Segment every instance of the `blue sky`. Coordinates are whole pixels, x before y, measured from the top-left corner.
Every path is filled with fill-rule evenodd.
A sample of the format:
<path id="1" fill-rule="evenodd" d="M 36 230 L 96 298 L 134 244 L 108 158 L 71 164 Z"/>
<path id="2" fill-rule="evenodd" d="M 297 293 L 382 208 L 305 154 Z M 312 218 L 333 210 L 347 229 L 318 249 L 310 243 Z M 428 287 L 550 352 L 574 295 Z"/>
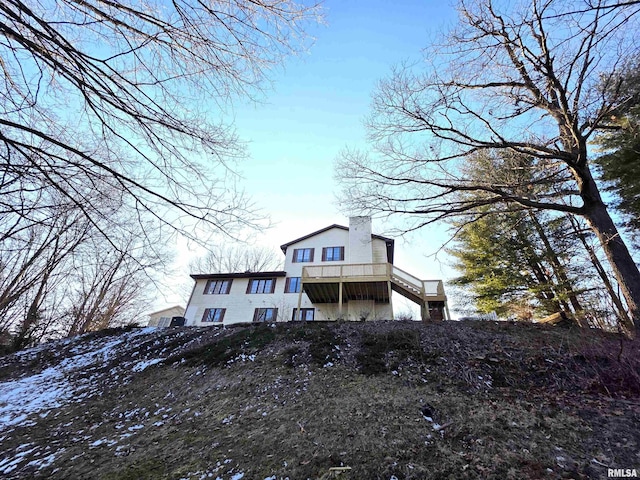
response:
<path id="1" fill-rule="evenodd" d="M 315 43 L 307 55 L 289 59 L 284 69 L 273 76 L 273 89 L 267 92 L 264 102 L 257 105 L 235 105 L 235 123 L 240 137 L 248 143 L 250 158 L 240 164 L 245 187 L 268 212 L 276 223 L 281 222 L 282 242 L 290 238 L 288 221 L 303 222 L 320 228 L 329 223 L 341 223 L 344 218 L 335 202 L 334 160 L 344 147 L 366 147 L 363 120 L 369 112 L 371 96 L 377 82 L 388 75 L 393 65 L 405 60 L 421 61 L 423 49 L 437 32 L 455 19 L 455 10 L 446 3 L 423 1 L 344 1 L 330 0 L 325 3 L 326 25 L 314 29 Z M 281 232 L 273 232 L 277 239 Z"/>
<path id="2" fill-rule="evenodd" d="M 240 163 L 244 187 L 276 225 L 262 237 L 259 242 L 277 246 L 299 236 L 334 223 L 348 224 L 336 201 L 337 186 L 334 177 L 334 162 L 341 149 L 348 147 L 366 148 L 366 133 L 363 125 L 376 83 L 388 75 L 393 65 L 406 60 L 420 62 L 423 57 L 423 50 L 433 38 L 456 20 L 456 12 L 450 2 L 361 0 L 352 1 L 328 0 L 324 3 L 325 25 L 314 27 L 310 32 L 316 39 L 308 53 L 288 59 L 284 68 L 271 72 L 272 88 L 267 90 L 260 104 L 236 101 L 232 114 L 238 135 L 247 143 L 249 158 Z M 430 228 L 396 241 L 396 264 L 419 277 L 427 279 L 449 277 L 452 272 L 427 255 L 435 252 L 444 240 L 442 229 Z M 390 225 L 374 220 L 374 232 L 384 234 Z"/>

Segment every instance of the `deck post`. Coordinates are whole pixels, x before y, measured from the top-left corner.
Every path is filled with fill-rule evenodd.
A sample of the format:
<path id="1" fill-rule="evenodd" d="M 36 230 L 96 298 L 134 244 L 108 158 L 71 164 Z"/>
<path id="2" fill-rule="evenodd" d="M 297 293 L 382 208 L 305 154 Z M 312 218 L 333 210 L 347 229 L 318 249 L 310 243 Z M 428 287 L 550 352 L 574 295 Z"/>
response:
<path id="1" fill-rule="evenodd" d="M 294 320 L 302 320 L 301 315 L 301 305 L 303 289 L 304 268 L 303 267 L 302 275 L 300 279 L 300 286 L 298 300 L 297 310 L 296 314 L 298 315 L 294 316 Z"/>
<path id="2" fill-rule="evenodd" d="M 424 323 L 425 322 L 429 321 L 431 319 L 428 306 L 428 302 L 425 300 L 423 300 L 420 306 L 421 308 L 421 319 Z"/>

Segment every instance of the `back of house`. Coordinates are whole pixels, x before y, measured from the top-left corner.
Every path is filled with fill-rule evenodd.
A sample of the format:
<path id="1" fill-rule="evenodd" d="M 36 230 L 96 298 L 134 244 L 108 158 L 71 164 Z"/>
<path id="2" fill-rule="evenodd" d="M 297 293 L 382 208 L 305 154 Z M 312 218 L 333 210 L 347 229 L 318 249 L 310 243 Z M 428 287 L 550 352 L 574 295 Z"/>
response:
<path id="1" fill-rule="evenodd" d="M 333 320 L 369 320 L 393 318 L 392 291 L 398 292 L 421 305 L 422 319 L 442 319 L 447 317 L 446 297 L 440 280 L 423 281 L 393 266 L 394 239 L 371 233 L 371 217 L 351 217 L 348 227 L 335 224 L 300 237 L 280 246 L 285 256 L 284 270 L 264 272 L 235 272 L 191 275 L 195 283 L 185 314 L 186 325 L 197 326 L 254 322 Z"/>

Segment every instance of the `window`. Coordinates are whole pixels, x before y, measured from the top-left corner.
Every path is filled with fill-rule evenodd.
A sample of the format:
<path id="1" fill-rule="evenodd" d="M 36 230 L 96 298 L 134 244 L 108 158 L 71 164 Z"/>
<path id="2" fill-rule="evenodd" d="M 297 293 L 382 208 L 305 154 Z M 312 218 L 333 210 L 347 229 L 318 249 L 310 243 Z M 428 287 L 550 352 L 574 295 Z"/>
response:
<path id="1" fill-rule="evenodd" d="M 222 308 L 206 308 L 202 320 L 203 323 L 222 323 L 226 309 Z"/>
<path id="2" fill-rule="evenodd" d="M 277 308 L 256 308 L 254 312 L 254 316 L 253 321 L 256 322 L 273 322 L 277 321 Z"/>
<path id="3" fill-rule="evenodd" d="M 204 294 L 229 294 L 231 286 L 232 280 L 226 279 L 222 280 L 209 280 L 206 285 L 204 292 Z"/>
<path id="4" fill-rule="evenodd" d="M 298 309 L 293 308 L 293 311 L 292 320 L 298 320 L 313 321 L 314 319 L 314 313 L 315 309 L 313 308 L 301 308 L 300 311 L 301 316 L 298 316 Z"/>
<path id="5" fill-rule="evenodd" d="M 340 246 L 335 247 L 327 247 L 323 248 L 322 261 L 340 261 L 344 260 L 344 247 Z"/>
<path id="6" fill-rule="evenodd" d="M 256 294 L 263 293 L 274 293 L 275 287 L 276 279 L 272 278 L 265 279 L 251 279 L 249 280 L 246 293 Z"/>
<path id="7" fill-rule="evenodd" d="M 294 249 L 293 256 L 293 263 L 313 262 L 314 256 L 314 248 L 305 248 L 303 249 Z"/>
<path id="8" fill-rule="evenodd" d="M 287 277 L 286 280 L 285 289 L 285 293 L 296 293 L 300 292 L 301 281 L 301 277 Z"/>
<path id="9" fill-rule="evenodd" d="M 167 327 L 169 327 L 171 322 L 171 318 L 169 317 L 164 316 L 159 319 L 158 324 L 157 326 L 162 328 Z"/>

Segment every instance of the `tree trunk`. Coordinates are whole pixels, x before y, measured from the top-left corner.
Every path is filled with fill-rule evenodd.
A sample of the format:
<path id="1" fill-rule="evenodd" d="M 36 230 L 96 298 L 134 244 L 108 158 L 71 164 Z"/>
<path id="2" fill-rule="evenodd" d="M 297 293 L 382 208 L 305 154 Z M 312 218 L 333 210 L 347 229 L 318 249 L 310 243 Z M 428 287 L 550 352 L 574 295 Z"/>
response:
<path id="1" fill-rule="evenodd" d="M 560 261 L 549 239 L 546 234 L 542 225 L 534 212 L 529 211 L 529 215 L 536 231 L 539 237 L 543 243 L 548 257 L 554 272 L 558 280 L 558 285 L 562 291 L 561 293 L 567 296 L 573 308 L 576 323 L 580 326 L 582 326 L 580 317 L 583 309 L 580 304 L 564 266 Z"/>
<path id="2" fill-rule="evenodd" d="M 590 205 L 584 216 L 587 222 L 598 238 L 615 275 L 617 281 L 620 287 L 629 311 L 630 321 L 626 322 L 625 327 L 632 333 L 639 320 L 640 292 L 640 272 L 619 233 L 604 204 L 600 202 L 600 204 Z"/>
<path id="3" fill-rule="evenodd" d="M 583 210 L 583 216 L 590 227 L 599 239 L 614 274 L 619 285 L 628 308 L 630 320 L 625 322 L 623 326 L 629 335 L 633 335 L 637 324 L 640 320 L 640 272 L 610 215 L 602 199 L 597 185 L 586 160 L 587 156 L 586 143 L 582 142 L 575 159 L 584 158 L 580 166 L 572 167 L 573 174 L 577 181 L 581 197 L 584 203 Z"/>
<path id="4" fill-rule="evenodd" d="M 607 273 L 602 265 L 593 248 L 587 241 L 585 235 L 578 224 L 576 219 L 571 215 L 567 213 L 567 217 L 575 233 L 580 240 L 588 254 L 591 261 L 602 281 L 615 307 L 618 321 L 622 321 L 625 325 L 631 323 L 626 309 L 621 300 L 615 291 Z"/>

